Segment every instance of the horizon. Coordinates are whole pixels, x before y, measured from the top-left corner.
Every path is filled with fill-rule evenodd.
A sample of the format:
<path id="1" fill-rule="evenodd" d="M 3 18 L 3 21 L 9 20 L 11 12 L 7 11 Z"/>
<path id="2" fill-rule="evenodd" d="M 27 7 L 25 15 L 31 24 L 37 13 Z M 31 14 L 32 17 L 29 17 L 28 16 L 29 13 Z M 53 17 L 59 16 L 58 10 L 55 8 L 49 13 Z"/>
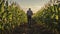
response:
<path id="1" fill-rule="evenodd" d="M 38 10 L 42 9 L 40 8 L 42 7 L 46 4 L 47 4 L 49 0 L 9 0 L 10 3 L 10 1 L 18 3 L 21 8 L 25 11 L 25 14 L 27 12 L 28 8 L 32 8 L 30 9 L 34 12 L 32 13 L 36 13 Z"/>

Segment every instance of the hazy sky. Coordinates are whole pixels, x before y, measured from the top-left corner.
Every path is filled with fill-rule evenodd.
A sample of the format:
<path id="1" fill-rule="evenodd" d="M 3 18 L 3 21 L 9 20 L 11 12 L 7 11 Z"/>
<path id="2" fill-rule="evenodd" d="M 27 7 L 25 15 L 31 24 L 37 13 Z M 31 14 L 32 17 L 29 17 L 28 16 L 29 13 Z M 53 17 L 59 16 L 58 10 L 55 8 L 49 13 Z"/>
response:
<path id="1" fill-rule="evenodd" d="M 11 1 L 16 1 L 25 12 L 29 9 L 27 8 L 31 8 L 33 12 L 35 12 L 39 10 L 43 5 L 44 7 L 44 3 L 45 4 L 50 0 L 8 0 Z"/>

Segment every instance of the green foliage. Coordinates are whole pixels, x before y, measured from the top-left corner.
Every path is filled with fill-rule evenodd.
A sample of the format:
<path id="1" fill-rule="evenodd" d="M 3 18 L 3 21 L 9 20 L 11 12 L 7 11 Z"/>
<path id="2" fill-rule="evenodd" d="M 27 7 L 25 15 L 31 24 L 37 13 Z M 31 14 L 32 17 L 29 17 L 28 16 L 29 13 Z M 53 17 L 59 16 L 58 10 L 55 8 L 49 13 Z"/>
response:
<path id="1" fill-rule="evenodd" d="M 18 5 L 16 5 L 15 3 L 12 3 L 11 5 L 8 5 L 8 1 L 6 1 L 6 4 L 4 0 L 0 0 L 0 31 L 2 30 L 3 32 L 8 31 L 8 32 L 13 32 L 13 29 L 15 29 L 15 28 L 19 27 L 21 31 L 24 29 L 23 26 L 26 27 L 28 26 L 28 24 L 24 24 L 24 23 L 27 23 L 27 16 L 25 13 Z M 54 34 L 54 32 L 57 32 L 57 31 L 60 32 L 59 30 L 59 27 L 60 27 L 60 4 L 57 5 L 50 6 L 45 9 L 45 8 L 43 8 L 37 12 L 33 17 L 32 23 L 34 24 L 32 25 L 32 30 L 34 30 L 35 33 L 38 31 L 38 29 L 44 29 L 44 28 L 47 29 L 48 31 L 51 30 L 53 33 Z M 40 33 L 40 31 L 42 32 L 42 30 L 39 30 L 39 33 Z M 43 28 L 40 28 L 42 26 Z M 20 26 L 22 26 L 21 28 Z M 34 22 L 36 22 L 34 23 Z M 21 25 L 21 24 L 23 24 Z M 1 34 L 1 32 L 0 33 Z M 36 24 L 35 24 L 36 23 Z M 28 29 L 27 29 L 28 30 Z M 25 30 L 24 30 L 25 31 Z M 5 33 L 4 34 L 5 34 Z M 45 34 L 45 33 L 44 34 Z"/>
<path id="2" fill-rule="evenodd" d="M 60 11 L 59 8 L 60 8 L 59 6 L 60 6 L 59 4 L 58 5 L 49 6 L 49 7 L 47 7 L 47 9 L 44 8 L 42 8 L 43 9 L 38 11 L 38 12 L 35 14 L 33 18 L 36 21 L 36 23 L 40 24 L 45 25 L 45 27 L 52 30 L 55 31 L 56 28 L 58 30 L 58 24 L 60 24 L 58 22 L 59 17 L 58 17 L 59 16 L 58 14 L 60 13 L 59 11 Z M 58 12 L 59 12 L 59 13 Z"/>
<path id="3" fill-rule="evenodd" d="M 0 2 L 0 29 L 4 30 L 4 29 L 10 30 L 12 28 L 16 27 L 16 26 L 19 26 L 21 23 L 26 23 L 27 21 L 26 15 L 25 12 L 21 8 L 14 3 L 12 3 L 11 5 L 8 5 L 8 1 L 6 1 L 6 3 L 4 2 L 4 0 L 1 0 L 2 2 Z M 4 5 L 5 4 L 5 5 Z"/>

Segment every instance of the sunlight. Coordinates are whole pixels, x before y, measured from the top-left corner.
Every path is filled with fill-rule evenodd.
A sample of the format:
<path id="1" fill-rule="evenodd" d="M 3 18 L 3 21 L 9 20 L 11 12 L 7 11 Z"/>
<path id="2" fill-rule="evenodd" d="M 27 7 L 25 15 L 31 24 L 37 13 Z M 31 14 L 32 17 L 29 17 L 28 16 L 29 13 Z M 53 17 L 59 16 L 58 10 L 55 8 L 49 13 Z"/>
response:
<path id="1" fill-rule="evenodd" d="M 30 9 L 34 12 L 32 13 L 35 13 L 42 8 L 40 7 L 42 6 L 32 6 L 22 7 L 21 5 L 22 8 L 25 12 L 26 13 L 28 9 L 28 8 L 32 8 Z"/>

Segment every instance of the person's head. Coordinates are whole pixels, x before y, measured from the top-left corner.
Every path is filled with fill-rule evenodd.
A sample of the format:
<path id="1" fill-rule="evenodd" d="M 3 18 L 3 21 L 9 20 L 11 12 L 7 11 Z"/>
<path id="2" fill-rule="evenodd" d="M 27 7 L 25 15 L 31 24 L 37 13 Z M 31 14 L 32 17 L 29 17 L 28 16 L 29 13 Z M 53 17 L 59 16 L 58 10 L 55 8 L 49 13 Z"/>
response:
<path id="1" fill-rule="evenodd" d="M 31 10 L 31 8 L 28 9 Z"/>

